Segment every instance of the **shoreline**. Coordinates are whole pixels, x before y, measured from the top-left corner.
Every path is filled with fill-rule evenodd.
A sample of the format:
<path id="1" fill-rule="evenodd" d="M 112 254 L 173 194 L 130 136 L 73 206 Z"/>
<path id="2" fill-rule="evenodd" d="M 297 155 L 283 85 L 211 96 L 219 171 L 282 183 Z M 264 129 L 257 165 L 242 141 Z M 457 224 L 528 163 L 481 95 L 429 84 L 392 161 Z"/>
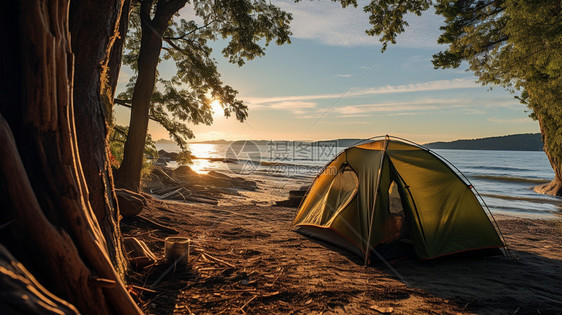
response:
<path id="1" fill-rule="evenodd" d="M 229 195 L 228 199 L 219 201 L 219 205 L 224 206 L 231 206 L 248 204 L 249 205 L 254 205 L 258 204 L 268 206 L 273 205 L 276 201 L 285 200 L 289 197 L 289 190 L 297 190 L 304 185 L 310 185 L 312 181 L 306 181 L 296 180 L 286 181 L 284 185 L 280 187 L 275 185 L 280 181 L 272 180 L 264 180 L 260 177 L 248 177 L 258 183 L 258 189 L 255 191 L 239 191 L 240 195 L 233 199 Z M 513 209 L 508 210 L 500 210 L 490 211 L 495 219 L 499 217 L 504 217 L 538 220 L 562 220 L 562 213 L 554 213 L 550 212 L 546 213 L 532 210 L 527 210 L 519 212 Z M 533 199 L 538 203 L 553 204 L 553 201 L 547 200 L 541 200 L 541 198 Z M 559 202 L 562 206 L 562 201 Z"/>
<path id="2" fill-rule="evenodd" d="M 536 183 L 546 181 L 523 173 L 508 174 L 506 170 L 512 170 L 511 166 L 506 166 L 495 172 L 491 170 L 483 172 L 467 174 L 491 211 L 494 216 L 504 214 L 522 218 L 555 219 L 562 215 L 562 198 L 558 198 L 533 192 Z M 220 205 L 239 204 L 257 204 L 268 205 L 278 201 L 287 199 L 289 190 L 295 190 L 302 186 L 310 185 L 315 177 L 311 170 L 320 167 L 309 165 L 300 165 L 297 161 L 283 162 L 261 161 L 255 170 L 248 175 L 236 174 L 236 170 L 241 167 L 241 162 L 234 163 L 231 159 L 227 161 L 221 158 L 211 157 L 218 152 L 211 153 L 207 152 L 200 156 L 193 154 L 194 162 L 192 166 L 195 171 L 201 173 L 207 173 L 214 170 L 229 176 L 240 176 L 258 183 L 258 189 L 250 194 L 240 189 L 240 196 L 229 201 L 219 201 Z M 481 169 L 480 164 L 467 164 L 470 170 Z M 164 153 L 169 156 L 169 152 Z M 204 156 L 210 154 L 208 158 Z"/>

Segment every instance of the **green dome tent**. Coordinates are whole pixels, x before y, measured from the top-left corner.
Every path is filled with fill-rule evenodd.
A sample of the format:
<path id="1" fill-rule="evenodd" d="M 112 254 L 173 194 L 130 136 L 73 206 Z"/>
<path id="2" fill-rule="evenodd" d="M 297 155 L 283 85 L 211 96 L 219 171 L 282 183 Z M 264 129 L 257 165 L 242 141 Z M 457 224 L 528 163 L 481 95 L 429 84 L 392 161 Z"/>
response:
<path id="1" fill-rule="evenodd" d="M 301 233 L 315 237 L 344 248 L 363 257 L 366 263 L 373 251 L 398 247 L 410 249 L 419 259 L 429 259 L 445 255 L 475 250 L 503 248 L 504 243 L 472 190 L 472 185 L 468 184 L 443 160 L 424 147 L 387 137 L 383 139 L 372 141 L 347 148 L 328 164 L 316 178 L 302 202 L 293 224 L 294 228 Z"/>

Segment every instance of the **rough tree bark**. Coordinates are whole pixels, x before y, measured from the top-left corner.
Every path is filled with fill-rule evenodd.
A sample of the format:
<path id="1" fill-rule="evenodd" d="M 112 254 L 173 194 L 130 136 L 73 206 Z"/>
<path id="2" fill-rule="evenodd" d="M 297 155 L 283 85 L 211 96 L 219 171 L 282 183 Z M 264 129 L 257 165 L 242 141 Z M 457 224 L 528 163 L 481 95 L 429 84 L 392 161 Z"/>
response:
<path id="1" fill-rule="evenodd" d="M 120 167 L 116 174 L 116 185 L 133 191 L 139 191 L 144 148 L 148 127 L 150 103 L 155 84 L 157 67 L 162 46 L 162 35 L 167 28 L 170 20 L 176 12 L 184 6 L 187 0 L 172 0 L 167 2 L 159 1 L 153 18 L 151 18 L 151 12 L 154 0 L 141 1 L 140 13 L 142 32 L 140 49 L 138 59 L 138 74 L 133 93 L 130 121 L 135 123 L 130 123 L 128 136 L 124 148 L 124 156 Z"/>
<path id="2" fill-rule="evenodd" d="M 551 138 L 556 137 L 556 133 L 559 132 L 560 128 L 556 123 L 555 119 L 543 113 L 538 113 L 537 117 L 541 131 L 542 139 L 544 146 L 544 150 L 555 173 L 555 177 L 551 182 L 533 187 L 535 192 L 545 194 L 556 196 L 562 196 L 562 162 L 557 154 L 553 153 L 550 148 L 552 146 L 551 142 L 555 140 Z"/>
<path id="3" fill-rule="evenodd" d="M 108 72 L 114 70 L 107 67 L 114 42 L 119 38 L 120 23 L 122 12 L 123 0 L 102 1 L 86 0 L 72 0 L 70 7 L 70 19 L 69 24 L 72 40 L 72 50 L 75 56 L 74 89 L 74 111 L 76 123 L 77 139 L 82 165 L 88 188 L 91 192 L 88 197 L 106 240 L 108 253 L 116 269 L 121 276 L 125 274 L 127 263 L 123 253 L 122 237 L 119 227 L 119 212 L 113 187 L 113 178 L 108 157 L 108 131 L 109 127 L 107 119 L 110 115 L 112 108 L 113 93 L 107 83 L 108 79 Z"/>
<path id="4" fill-rule="evenodd" d="M 0 50 L 0 76 L 3 86 L 0 109 L 0 201 L 3 209 L 0 213 L 0 241 L 47 289 L 75 306 L 82 314 L 141 314 L 140 310 L 131 298 L 108 256 L 106 241 L 90 204 L 87 185 L 82 169 L 77 143 L 72 93 L 74 74 L 74 57 L 71 51 L 68 23 L 69 1 L 51 0 L 29 0 L 25 1 L 4 1 L 0 6 L 1 39 L 4 48 Z M 101 194 L 105 191 L 90 191 Z"/>
<path id="5" fill-rule="evenodd" d="M 108 72 L 107 76 L 108 78 L 107 83 L 108 87 L 107 94 L 110 98 L 109 100 L 112 105 L 115 98 L 115 94 L 118 82 L 121 65 L 122 63 L 123 49 L 127 33 L 131 8 L 131 0 L 124 0 L 121 12 L 121 16 L 119 18 L 119 24 L 118 35 L 113 44 L 110 54 L 107 66 Z M 112 114 L 110 110 L 108 114 Z"/>

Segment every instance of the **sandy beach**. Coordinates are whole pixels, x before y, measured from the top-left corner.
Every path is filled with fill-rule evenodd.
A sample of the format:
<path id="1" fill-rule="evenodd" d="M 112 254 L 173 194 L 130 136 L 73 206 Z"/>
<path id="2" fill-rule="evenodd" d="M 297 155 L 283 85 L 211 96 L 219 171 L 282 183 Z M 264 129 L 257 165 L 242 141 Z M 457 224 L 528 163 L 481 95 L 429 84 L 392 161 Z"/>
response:
<path id="1" fill-rule="evenodd" d="M 297 209 L 271 206 L 266 199 L 279 197 L 263 192 L 242 193 L 242 198 L 221 201 L 218 206 L 154 200 L 143 210 L 142 216 L 173 229 L 193 241 L 188 269 L 165 272 L 168 267 L 162 260 L 142 271 L 130 273 L 130 280 L 137 285 L 130 289 L 145 312 L 153 314 L 248 313 L 379 313 L 408 314 L 416 313 L 453 314 L 558 314 L 562 312 L 562 225 L 559 220 L 526 219 L 503 215 L 496 218 L 515 260 L 505 257 L 469 258 L 446 258 L 428 261 L 409 259 L 390 262 L 390 266 L 380 263 L 365 268 L 359 258 L 337 248 L 291 231 L 291 224 Z M 143 240 L 158 257 L 163 257 L 164 238 L 171 233 L 136 217 L 123 220 L 123 234 Z"/>

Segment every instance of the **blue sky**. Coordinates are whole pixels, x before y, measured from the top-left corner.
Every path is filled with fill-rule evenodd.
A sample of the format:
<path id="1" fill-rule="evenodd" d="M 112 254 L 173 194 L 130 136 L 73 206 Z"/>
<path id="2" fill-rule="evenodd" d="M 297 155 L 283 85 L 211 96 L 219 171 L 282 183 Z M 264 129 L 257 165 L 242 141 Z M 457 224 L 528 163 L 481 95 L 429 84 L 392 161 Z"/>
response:
<path id="1" fill-rule="evenodd" d="M 306 1 L 295 4 L 290 1 L 273 1 L 293 15 L 292 28 L 292 45 L 269 46 L 264 57 L 249 62 L 242 67 L 230 64 L 220 55 L 221 42 L 214 44 L 217 60 L 223 81 L 239 91 L 239 97 L 249 106 L 249 117 L 245 123 L 223 117 L 217 112 L 213 126 L 192 126 L 198 141 L 220 139 L 234 140 L 243 139 L 314 140 L 341 138 L 364 138 L 387 134 L 403 137 L 421 143 L 432 141 L 493 136 L 517 133 L 539 132 L 538 124 L 529 118 L 526 108 L 499 86 L 491 90 L 474 82 L 476 78 L 463 67 L 459 69 L 435 70 L 431 63 L 431 55 L 445 47 L 436 44 L 442 19 L 429 12 L 421 17 L 409 17 L 410 28 L 399 38 L 398 42 L 381 55 L 379 39 L 365 35 L 364 29 L 369 28 L 367 15 L 360 9 L 342 9 L 338 4 L 327 1 Z M 167 138 L 166 130 L 151 122 L 148 128 L 154 139 Z M 117 112 L 117 123 L 126 124 L 128 117 L 127 109 L 119 108 Z M 162 75 L 173 73 L 173 64 L 163 64 L 159 69 Z M 130 75 L 129 69 L 123 69 L 119 82 L 125 83 Z M 186 18 L 190 16 L 189 8 L 181 12 Z"/>

